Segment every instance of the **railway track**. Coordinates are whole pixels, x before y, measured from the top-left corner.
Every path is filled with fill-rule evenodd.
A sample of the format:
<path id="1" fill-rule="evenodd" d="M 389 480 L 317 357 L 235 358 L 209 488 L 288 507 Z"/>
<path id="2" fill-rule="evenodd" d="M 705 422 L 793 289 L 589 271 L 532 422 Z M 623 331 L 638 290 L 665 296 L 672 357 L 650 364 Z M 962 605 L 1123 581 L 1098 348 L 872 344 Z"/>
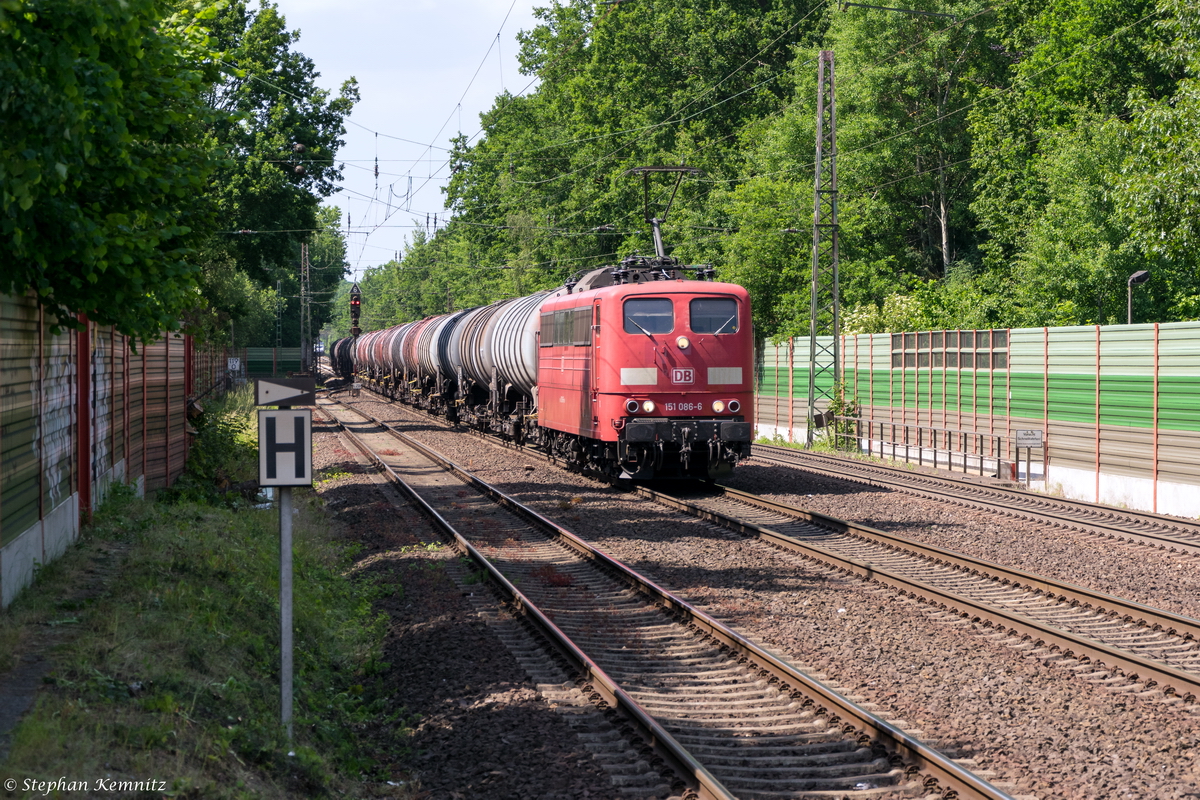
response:
<path id="1" fill-rule="evenodd" d="M 1081 675 L 1103 680 L 1114 669 L 1132 689 L 1163 692 L 1193 704 L 1200 695 L 1200 621 L 1056 580 L 979 559 L 725 487 L 715 487 L 713 496 L 686 497 L 638 487 L 636 492 L 659 503 L 796 552 L 830 566 L 959 613 L 992 628 L 1018 636 L 1051 654 L 1079 659 L 1094 665 L 1095 671 Z M 1067 525 L 1062 518 L 1048 513 L 1045 520 Z M 1079 503 L 1095 515 L 1104 507 Z M 965 481 L 948 481 L 955 486 L 980 487 Z M 990 510 L 1003 512 L 1004 506 L 996 503 Z M 1003 494 L 986 486 L 984 492 Z"/>
<path id="2" fill-rule="evenodd" d="M 1005 798 L 1005 793 L 910 735 L 762 648 L 545 518 L 430 451 L 427 447 L 355 410 L 325 402 L 320 407 L 340 425 L 346 436 L 388 474 L 493 581 L 509 602 L 535 624 L 582 676 L 593 700 L 623 714 L 646 747 L 699 798 L 868 797 L 943 793 L 944 797 Z"/>
<path id="3" fill-rule="evenodd" d="M 819 475 L 890 489 L 958 505 L 1037 522 L 1161 548 L 1168 551 L 1200 556 L 1200 524 L 1173 517 L 1054 497 L 1022 490 L 983 485 L 970 481 L 906 470 L 852 458 L 839 457 L 769 445 L 755 445 L 751 461 L 797 468 Z"/>
<path id="4" fill-rule="evenodd" d="M 792 550 L 817 561 L 946 608 L 1066 656 L 1092 662 L 1098 668 L 1121 670 L 1129 682 L 1195 702 L 1200 693 L 1200 621 L 932 546 L 725 487 L 699 496 L 684 496 L 641 487 L 634 490 L 659 503 L 758 538 L 774 546 Z"/>

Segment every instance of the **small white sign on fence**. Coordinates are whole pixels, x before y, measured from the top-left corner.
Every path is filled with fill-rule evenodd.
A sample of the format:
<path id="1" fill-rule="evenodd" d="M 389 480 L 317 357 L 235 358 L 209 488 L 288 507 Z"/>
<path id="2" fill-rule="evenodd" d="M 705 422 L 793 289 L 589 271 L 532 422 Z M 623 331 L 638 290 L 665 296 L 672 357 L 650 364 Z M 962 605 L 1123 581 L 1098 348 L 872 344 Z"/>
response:
<path id="1" fill-rule="evenodd" d="M 1044 432 L 1041 430 L 1015 430 L 1015 446 L 1018 448 L 1042 448 L 1044 441 Z"/>

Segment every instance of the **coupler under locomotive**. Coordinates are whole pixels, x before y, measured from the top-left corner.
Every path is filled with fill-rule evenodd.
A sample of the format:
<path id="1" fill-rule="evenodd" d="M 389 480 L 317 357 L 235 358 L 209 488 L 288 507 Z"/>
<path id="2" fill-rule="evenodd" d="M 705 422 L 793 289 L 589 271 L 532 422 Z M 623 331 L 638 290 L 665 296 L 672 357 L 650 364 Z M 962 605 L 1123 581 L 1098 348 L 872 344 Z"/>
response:
<path id="1" fill-rule="evenodd" d="M 620 437 L 616 443 L 616 464 L 622 478 L 644 480 L 659 477 L 698 477 L 712 480 L 729 474 L 737 463 L 750 456 L 752 432 L 751 424 L 743 419 L 627 418 L 619 428 Z"/>

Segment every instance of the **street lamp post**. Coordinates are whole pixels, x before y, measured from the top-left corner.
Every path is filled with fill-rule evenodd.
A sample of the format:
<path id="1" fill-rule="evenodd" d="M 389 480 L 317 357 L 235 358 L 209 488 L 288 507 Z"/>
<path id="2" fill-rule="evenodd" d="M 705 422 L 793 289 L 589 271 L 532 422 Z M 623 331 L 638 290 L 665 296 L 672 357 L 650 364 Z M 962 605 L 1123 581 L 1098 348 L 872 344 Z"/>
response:
<path id="1" fill-rule="evenodd" d="M 1133 286 L 1146 282 L 1150 277 L 1150 273 L 1146 270 L 1140 270 L 1131 274 L 1127 280 L 1127 324 L 1132 324 L 1132 290 Z"/>

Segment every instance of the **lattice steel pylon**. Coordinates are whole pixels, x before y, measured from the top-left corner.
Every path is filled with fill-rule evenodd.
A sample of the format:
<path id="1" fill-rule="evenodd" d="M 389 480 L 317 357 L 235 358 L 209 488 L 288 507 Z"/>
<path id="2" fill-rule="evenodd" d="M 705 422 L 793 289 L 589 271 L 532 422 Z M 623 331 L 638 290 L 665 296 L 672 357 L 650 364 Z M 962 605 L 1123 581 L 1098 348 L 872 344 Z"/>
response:
<path id="1" fill-rule="evenodd" d="M 818 61 L 818 74 L 811 297 L 810 312 L 809 374 L 807 445 L 812 446 L 816 428 L 824 425 L 823 413 L 834 399 L 840 379 L 840 310 L 839 306 L 835 88 L 834 83 L 834 52 L 821 51 Z"/>
<path id="2" fill-rule="evenodd" d="M 282 348 L 282 311 L 283 307 L 282 298 L 282 281 L 277 279 L 276 316 L 275 345 L 276 349 Z"/>
<path id="3" fill-rule="evenodd" d="M 301 301 L 300 320 L 301 372 L 309 375 L 313 371 L 312 354 L 310 304 L 310 269 L 308 243 L 301 243 L 301 286 L 300 297 Z"/>

